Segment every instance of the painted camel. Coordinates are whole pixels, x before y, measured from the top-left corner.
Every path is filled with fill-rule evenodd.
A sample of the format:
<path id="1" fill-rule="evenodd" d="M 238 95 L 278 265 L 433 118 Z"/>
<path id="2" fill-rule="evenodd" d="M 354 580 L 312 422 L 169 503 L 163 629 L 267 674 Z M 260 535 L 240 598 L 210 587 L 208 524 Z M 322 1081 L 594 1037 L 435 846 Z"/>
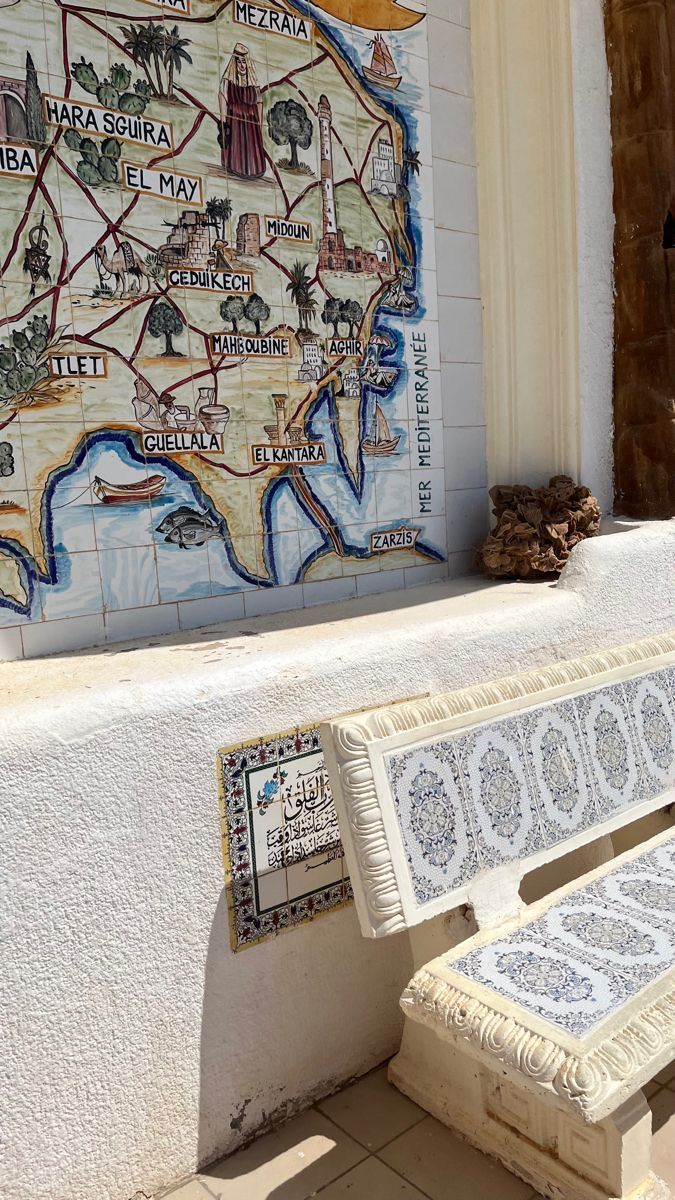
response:
<path id="1" fill-rule="evenodd" d="M 147 267 L 128 241 L 123 241 L 110 257 L 107 253 L 104 246 L 96 247 L 94 258 L 97 271 L 101 280 L 105 278 L 114 277 L 115 283 L 113 297 L 121 296 L 134 290 L 140 293 L 140 282 L 143 277 L 146 281 L 146 293 L 150 291 L 151 285 L 151 277 Z M 134 280 L 136 287 L 132 287 Z"/>

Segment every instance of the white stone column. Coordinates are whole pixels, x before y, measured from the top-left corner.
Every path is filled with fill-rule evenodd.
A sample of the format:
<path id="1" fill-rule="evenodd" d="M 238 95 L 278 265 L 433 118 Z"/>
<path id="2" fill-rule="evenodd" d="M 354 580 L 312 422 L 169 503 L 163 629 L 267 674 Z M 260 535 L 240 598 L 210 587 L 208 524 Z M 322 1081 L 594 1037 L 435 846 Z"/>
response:
<path id="1" fill-rule="evenodd" d="M 478 174 L 481 283 L 484 312 L 484 345 L 488 472 L 490 484 L 517 481 L 540 484 L 559 471 L 591 482 L 606 509 L 611 501 L 611 174 L 606 171 L 610 133 L 606 118 L 607 70 L 602 36 L 596 36 L 602 17 L 600 0 L 555 0 L 555 4 L 532 0 L 473 0 L 471 10 Z M 580 53 L 589 24 L 592 28 L 592 55 Z"/>

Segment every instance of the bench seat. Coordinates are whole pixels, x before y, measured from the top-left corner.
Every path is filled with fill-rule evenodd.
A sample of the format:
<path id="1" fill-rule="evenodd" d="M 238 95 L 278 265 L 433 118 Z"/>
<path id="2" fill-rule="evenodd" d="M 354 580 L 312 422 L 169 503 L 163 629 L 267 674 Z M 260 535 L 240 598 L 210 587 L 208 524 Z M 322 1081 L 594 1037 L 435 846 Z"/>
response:
<path id="1" fill-rule="evenodd" d="M 415 972 L 400 1001 L 406 1017 L 400 1051 L 390 1063 L 389 1078 L 408 1096 L 551 1200 L 669 1200 L 671 1192 L 650 1166 L 651 1114 L 641 1087 L 675 1059 L 675 830 L 657 820 L 675 799 L 675 635 L 666 635 L 455 692 L 423 697 L 334 719 L 322 727 L 322 739 L 362 931 L 373 938 L 409 929 Z M 519 888 L 525 875 L 540 869 L 554 887 L 553 865 L 563 857 L 577 879 L 525 908 Z M 663 832 L 616 859 L 612 834 L 635 821 Z"/>
<path id="2" fill-rule="evenodd" d="M 485 1064 L 516 1070 L 519 1083 L 551 1091 L 588 1123 L 600 1122 L 672 1060 L 675 1053 L 675 829 L 603 866 L 525 910 L 518 919 L 474 937 L 428 963 L 415 974 L 400 1000 L 408 1017 L 432 1027 L 443 1039 L 463 1041 Z"/>

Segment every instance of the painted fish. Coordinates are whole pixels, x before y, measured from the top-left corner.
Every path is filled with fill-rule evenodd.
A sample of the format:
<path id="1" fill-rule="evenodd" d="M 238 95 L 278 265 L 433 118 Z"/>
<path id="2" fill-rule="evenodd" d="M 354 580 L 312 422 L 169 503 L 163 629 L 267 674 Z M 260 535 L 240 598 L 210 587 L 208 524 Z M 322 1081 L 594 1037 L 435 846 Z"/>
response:
<path id="1" fill-rule="evenodd" d="M 195 510 L 186 505 L 182 505 L 177 508 L 165 516 L 157 527 L 157 532 L 163 533 L 167 533 L 182 521 L 189 518 L 198 517 L 202 515 Z"/>
<path id="2" fill-rule="evenodd" d="M 206 541 L 212 538 L 223 538 L 223 522 L 214 522 L 210 514 L 201 513 L 184 505 L 166 515 L 157 527 L 157 531 L 166 535 L 164 540 L 181 548 L 189 548 L 203 545 Z"/>

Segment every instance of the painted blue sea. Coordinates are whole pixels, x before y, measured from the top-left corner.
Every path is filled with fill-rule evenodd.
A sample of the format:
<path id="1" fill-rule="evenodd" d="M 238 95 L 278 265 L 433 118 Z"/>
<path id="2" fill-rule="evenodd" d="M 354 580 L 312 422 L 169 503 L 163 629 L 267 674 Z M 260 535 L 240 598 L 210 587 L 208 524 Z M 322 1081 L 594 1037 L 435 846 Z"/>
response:
<path id="1" fill-rule="evenodd" d="M 42 502 L 42 531 L 47 554 L 47 574 L 43 576 L 22 559 L 21 572 L 30 603 L 22 607 L 6 602 L 0 608 L 0 626 L 23 620 L 55 619 L 218 595 L 250 588 L 298 583 L 313 560 L 339 547 L 342 556 L 360 558 L 368 555 L 371 530 L 389 527 L 410 519 L 408 437 L 407 422 L 394 419 L 405 403 L 403 375 L 385 397 L 372 392 L 364 398 L 361 413 L 361 439 L 378 400 L 389 413 L 400 436 L 399 452 L 389 460 L 369 459 L 360 452 L 358 464 L 348 463 L 336 416 L 336 400 L 327 389 L 317 400 L 306 420 L 309 437 L 326 444 L 326 465 L 300 472 L 303 489 L 288 471 L 272 481 L 263 502 L 265 534 L 258 549 L 258 570 L 247 569 L 238 559 L 226 526 L 188 470 L 171 459 L 146 461 L 137 449 L 137 440 L 127 433 L 104 431 L 90 438 L 87 452 L 79 451 L 72 462 L 53 475 Z M 158 471 L 168 481 L 158 499 L 123 505 L 104 505 L 91 491 L 95 475 L 118 484 L 137 482 Z M 161 521 L 182 505 L 203 516 L 214 535 L 186 550 L 157 529 Z M 387 328 L 394 334 L 397 319 L 388 319 Z M 430 549 L 440 557 L 441 547 Z"/>
<path id="2" fill-rule="evenodd" d="M 48 486 L 43 502 L 42 530 L 47 552 L 48 575 L 39 577 L 34 569 L 24 566 L 21 571 L 31 601 L 26 608 L 4 607 L 0 611 L 0 624 L 14 624 L 21 618 L 33 620 L 85 615 L 105 609 L 114 610 L 237 591 L 257 583 L 237 561 L 227 533 L 185 551 L 156 530 L 166 515 L 182 505 L 204 514 L 211 509 L 197 484 L 177 465 L 167 460 L 148 466 L 135 449 L 132 439 L 126 434 L 105 433 L 90 441 L 88 455 L 81 451 L 71 466 L 57 473 Z M 136 482 L 157 471 L 168 480 L 160 498 L 123 505 L 105 505 L 95 498 L 90 485 L 95 475 L 118 484 Z"/>

